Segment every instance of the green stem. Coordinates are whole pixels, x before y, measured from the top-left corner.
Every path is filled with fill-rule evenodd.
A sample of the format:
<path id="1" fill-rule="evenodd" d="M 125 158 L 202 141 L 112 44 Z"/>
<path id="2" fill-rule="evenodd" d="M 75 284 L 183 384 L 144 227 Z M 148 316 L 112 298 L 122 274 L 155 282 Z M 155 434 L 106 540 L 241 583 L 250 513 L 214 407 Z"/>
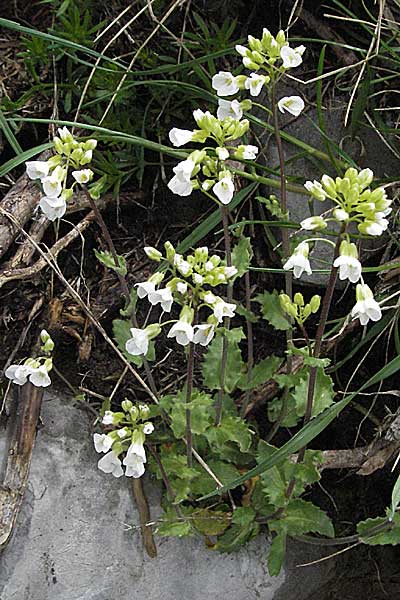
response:
<path id="1" fill-rule="evenodd" d="M 222 417 L 222 407 L 225 385 L 225 380 L 227 363 L 228 345 L 228 341 L 226 335 L 224 335 L 223 340 L 221 363 L 220 389 L 218 393 L 215 420 L 215 425 L 219 427 Z M 232 266 L 231 246 L 230 239 L 228 216 L 229 216 L 229 209 L 224 204 L 221 208 L 221 212 L 224 236 L 224 240 L 226 259 L 226 263 L 228 267 Z M 232 302 L 233 290 L 232 282 L 231 284 L 229 281 L 227 289 L 227 302 Z M 224 326 L 227 331 L 230 327 L 230 318 L 226 317 L 224 321 Z"/>

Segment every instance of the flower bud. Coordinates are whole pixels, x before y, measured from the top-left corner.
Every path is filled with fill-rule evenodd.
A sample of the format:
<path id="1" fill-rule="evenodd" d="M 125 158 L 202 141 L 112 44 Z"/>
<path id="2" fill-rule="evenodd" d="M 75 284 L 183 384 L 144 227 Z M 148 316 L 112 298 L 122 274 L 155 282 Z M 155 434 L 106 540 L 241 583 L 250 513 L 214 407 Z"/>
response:
<path id="1" fill-rule="evenodd" d="M 314 295 L 311 299 L 309 304 L 311 309 L 311 311 L 313 314 L 317 312 L 318 312 L 320 305 L 321 299 L 319 295 Z"/>
<path id="2" fill-rule="evenodd" d="M 297 306 L 304 306 L 304 299 L 302 294 L 298 292 L 294 295 L 294 301 Z"/>
<path id="3" fill-rule="evenodd" d="M 343 222 L 348 220 L 350 216 L 348 212 L 343 209 L 338 208 L 333 210 L 333 215 L 336 220 L 340 222 Z"/>
<path id="4" fill-rule="evenodd" d="M 280 46 L 284 46 L 282 45 L 286 44 L 286 38 L 285 34 L 283 30 L 280 30 L 276 36 L 275 40 Z"/>
<path id="5" fill-rule="evenodd" d="M 325 174 L 324 174 L 321 179 L 321 183 L 323 188 L 329 196 L 334 197 L 332 198 L 336 197 L 336 186 L 335 182 L 332 178 Z"/>
<path id="6" fill-rule="evenodd" d="M 174 248 L 171 242 L 167 241 L 166 243 L 165 241 L 164 247 L 166 251 L 166 257 L 169 262 L 172 263 L 174 262 L 175 255 L 176 253 Z"/>
<path id="7" fill-rule="evenodd" d="M 83 147 L 85 151 L 90 150 L 94 150 L 97 146 L 97 140 L 95 139 L 89 139 L 83 143 Z"/>
<path id="8" fill-rule="evenodd" d="M 360 171 L 357 177 L 357 182 L 360 186 L 363 189 L 369 186 L 373 179 L 373 172 L 371 169 L 367 168 Z"/>
<path id="9" fill-rule="evenodd" d="M 307 319 L 310 315 L 312 311 L 311 312 L 311 308 L 310 304 L 307 304 L 304 308 L 302 312 L 302 319 L 303 321 Z"/>
<path id="10" fill-rule="evenodd" d="M 145 331 L 147 336 L 149 340 L 156 338 L 161 332 L 161 327 L 158 323 L 154 323 L 147 326 L 144 331 Z"/>
<path id="11" fill-rule="evenodd" d="M 148 257 L 148 258 L 157 262 L 160 262 L 162 258 L 163 254 L 153 247 L 144 247 L 144 251 Z"/>
<path id="12" fill-rule="evenodd" d="M 208 247 L 198 247 L 200 248 L 196 248 L 194 255 L 196 262 L 203 262 L 207 261 L 209 252 L 208 251 Z"/>
<path id="13" fill-rule="evenodd" d="M 156 272 L 158 273 L 154 273 L 148 280 L 150 282 L 154 283 L 155 286 L 159 285 L 163 280 L 164 278 L 164 274 L 160 272 Z"/>
<path id="14" fill-rule="evenodd" d="M 249 48 L 253 51 L 263 52 L 262 51 L 262 44 L 260 40 L 256 38 L 251 35 L 248 35 L 248 42 Z"/>
<path id="15" fill-rule="evenodd" d="M 125 400 L 121 402 L 121 407 L 124 412 L 128 412 L 132 409 L 133 405 L 131 401 L 129 400 Z"/>

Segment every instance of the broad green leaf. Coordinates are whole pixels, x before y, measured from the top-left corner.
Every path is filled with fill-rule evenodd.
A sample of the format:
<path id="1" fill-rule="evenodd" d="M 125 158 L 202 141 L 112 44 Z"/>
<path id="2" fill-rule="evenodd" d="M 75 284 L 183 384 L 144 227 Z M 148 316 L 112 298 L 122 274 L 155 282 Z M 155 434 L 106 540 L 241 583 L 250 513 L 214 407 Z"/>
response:
<path id="1" fill-rule="evenodd" d="M 157 525 L 156 532 L 157 534 L 162 536 L 183 537 L 188 536 L 193 534 L 193 532 L 190 520 L 183 517 L 178 517 L 177 513 L 172 508 L 168 508 L 164 513 L 161 518 L 161 522 Z"/>
<path id="2" fill-rule="evenodd" d="M 222 536 L 220 536 L 217 543 L 214 548 L 220 552 L 230 553 L 237 550 L 247 542 L 258 534 L 259 530 L 259 526 L 255 521 L 246 526 L 242 526 L 235 524 L 228 528 Z"/>
<path id="3" fill-rule="evenodd" d="M 236 277 L 241 277 L 248 271 L 251 259 L 253 255 L 251 244 L 251 241 L 249 237 L 241 237 L 238 243 L 233 247 L 232 252 L 232 265 L 235 266 L 238 272 Z"/>
<path id="4" fill-rule="evenodd" d="M 247 381 L 247 374 L 242 375 L 238 383 L 238 387 L 242 390 L 248 390 L 260 385 L 273 378 L 282 363 L 282 358 L 272 355 L 258 363 L 253 367 L 251 375 L 251 381 Z"/>
<path id="5" fill-rule="evenodd" d="M 221 367 L 222 359 L 223 339 L 223 335 L 217 335 L 208 347 L 202 366 L 202 372 L 204 385 L 212 390 L 216 390 L 221 389 Z M 235 389 L 240 378 L 245 365 L 242 359 L 241 352 L 237 341 L 233 341 L 228 340 L 227 347 L 227 358 L 224 383 L 225 391 L 229 394 Z M 235 334 L 235 329 L 230 332 L 231 336 Z"/>
<path id="6" fill-rule="evenodd" d="M 285 509 L 284 513 L 281 519 L 277 520 L 271 520 L 269 524 L 271 530 L 279 532 L 284 532 L 290 535 L 300 535 L 304 533 L 319 533 L 328 537 L 334 537 L 334 531 L 332 523 L 327 514 L 318 507 L 311 503 L 300 499 L 293 499 Z"/>
<path id="7" fill-rule="evenodd" d="M 179 439 L 185 435 L 186 425 L 186 407 L 190 408 L 191 412 L 191 429 L 194 434 L 203 434 L 213 421 L 212 408 L 214 404 L 214 400 L 210 395 L 195 389 L 192 392 L 191 402 L 186 406 L 186 387 L 182 391 L 175 396 L 166 396 L 160 399 L 160 405 L 167 411 L 171 418 L 171 427 L 175 437 Z"/>
<path id="8" fill-rule="evenodd" d="M 94 249 L 94 253 L 97 259 L 106 267 L 114 271 L 118 274 L 124 277 L 127 273 L 127 268 L 125 259 L 122 255 L 117 255 L 118 261 L 118 266 L 116 266 L 113 255 L 108 251 L 99 251 L 96 249 Z"/>
<path id="9" fill-rule="evenodd" d="M 214 458 L 214 459 L 207 460 L 207 464 L 216 477 L 224 484 L 227 483 L 239 475 L 239 471 L 233 464 L 219 460 Z M 200 496 L 215 489 L 215 481 L 208 472 L 199 466 L 195 466 L 198 473 L 198 477 L 191 481 L 191 491 L 194 496 Z"/>
<path id="10" fill-rule="evenodd" d="M 316 377 L 313 402 L 312 416 L 314 417 L 323 411 L 333 403 L 334 395 L 333 383 L 331 377 L 325 374 L 322 368 L 318 367 L 316 370 Z M 295 388 L 293 394 L 296 404 L 296 411 L 298 416 L 304 416 L 306 409 L 309 380 L 309 372 L 306 379 L 301 379 L 300 383 Z"/>
<path id="11" fill-rule="evenodd" d="M 381 517 L 365 520 L 357 524 L 357 530 L 362 542 L 369 545 L 396 545 L 400 543 L 400 514 L 395 513 L 392 521 L 390 524 L 387 518 Z M 387 529 L 385 529 L 379 533 L 374 534 L 374 529 L 381 526 L 384 528 L 387 523 Z"/>
<path id="12" fill-rule="evenodd" d="M 235 313 L 240 316 L 242 316 L 248 321 L 252 323 L 255 323 L 259 321 L 260 317 L 251 311 L 247 310 L 243 305 L 239 304 L 237 304 Z"/>
<path id="13" fill-rule="evenodd" d="M 275 290 L 271 293 L 266 291 L 256 296 L 255 300 L 260 303 L 263 317 L 277 330 L 288 330 L 291 326 L 286 317 L 286 315 L 281 306 L 277 290 Z"/>
<path id="14" fill-rule="evenodd" d="M 289 392 L 287 399 L 286 412 L 284 417 L 281 422 L 281 426 L 286 427 L 292 427 L 296 426 L 301 418 L 297 415 L 296 408 L 296 403 L 292 394 Z M 282 397 L 277 397 L 272 400 L 268 402 L 267 408 L 268 414 L 268 418 L 271 422 L 275 422 L 280 417 L 282 408 Z"/>
<path id="15" fill-rule="evenodd" d="M 250 447 L 252 439 L 252 435 L 245 421 L 239 417 L 235 417 L 228 415 L 224 415 L 220 425 L 210 427 L 204 434 L 212 448 L 219 451 L 223 455 L 224 446 L 233 442 L 237 444 L 242 452 L 246 452 Z"/>
<path id="16" fill-rule="evenodd" d="M 230 517 L 228 513 L 221 511 L 217 511 L 206 508 L 202 508 L 194 511 L 192 514 L 192 522 L 194 527 L 200 534 L 208 536 L 217 536 L 222 534 L 230 524 Z"/>
<path id="17" fill-rule="evenodd" d="M 397 356 L 384 367 L 357 390 L 331 406 L 308 423 L 287 442 L 280 448 L 274 452 L 272 456 L 230 483 L 229 485 L 218 488 L 213 492 L 202 497 L 201 501 L 223 493 L 240 485 L 249 479 L 262 473 L 266 470 L 274 466 L 282 463 L 288 455 L 296 452 L 301 448 L 307 445 L 324 430 L 349 403 L 356 397 L 359 392 L 363 391 L 376 383 L 384 380 L 397 372 L 400 367 L 400 356 Z"/>
<path id="18" fill-rule="evenodd" d="M 269 549 L 268 560 L 268 571 L 270 576 L 278 576 L 281 570 L 283 562 L 285 557 L 286 547 L 286 540 L 287 536 L 283 533 L 279 533 L 272 539 L 271 545 Z"/>
<path id="19" fill-rule="evenodd" d="M 232 515 L 232 523 L 236 524 L 243 527 L 250 525 L 254 521 L 256 517 L 256 513 L 254 509 L 250 506 L 243 506 L 241 507 L 237 507 L 234 511 Z"/>

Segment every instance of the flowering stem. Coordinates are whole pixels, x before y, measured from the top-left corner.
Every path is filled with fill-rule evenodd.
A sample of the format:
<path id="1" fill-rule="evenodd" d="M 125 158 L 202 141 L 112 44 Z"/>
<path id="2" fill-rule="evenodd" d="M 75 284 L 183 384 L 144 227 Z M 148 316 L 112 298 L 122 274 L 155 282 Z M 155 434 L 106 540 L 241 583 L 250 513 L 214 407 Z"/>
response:
<path id="1" fill-rule="evenodd" d="M 271 98 L 275 139 L 278 152 L 280 171 L 281 210 L 286 219 L 288 215 L 287 198 L 287 187 L 285 169 L 285 156 L 280 132 L 279 123 L 278 107 L 276 96 L 276 87 L 274 83 L 271 88 Z M 287 385 L 283 392 L 281 409 L 277 420 L 268 437 L 270 441 L 275 434 L 286 416 L 288 404 L 289 390 Z M 286 228 L 281 228 L 283 257 L 286 261 L 290 254 L 290 246 L 289 233 Z M 291 299 L 292 295 L 292 273 L 289 271 L 285 271 L 285 292 Z M 292 344 L 292 328 L 290 327 L 286 332 L 286 343 L 287 349 Z M 288 353 L 287 360 L 287 367 L 286 372 L 290 375 L 292 368 L 292 357 Z"/>
<path id="2" fill-rule="evenodd" d="M 89 204 L 95 215 L 97 223 L 100 227 L 116 266 L 119 267 L 118 256 L 108 228 L 97 205 L 85 187 L 84 191 L 88 200 Z M 154 395 L 158 398 L 158 394 L 154 379 L 149 366 L 147 359 L 143 356 L 143 363 L 150 388 Z M 117 275 L 124 295 L 128 304 L 129 298 L 130 296 L 128 284 L 124 276 L 117 272 Z M 134 312 L 131 316 L 132 322 L 135 328 L 138 328 L 138 323 Z"/>
<path id="3" fill-rule="evenodd" d="M 216 427 L 220 425 L 222 417 L 222 407 L 225 385 L 225 380 L 227 363 L 228 347 L 228 341 L 225 334 L 223 338 L 221 362 L 220 389 L 218 395 L 216 408 L 215 423 Z M 228 215 L 229 217 L 229 209 L 224 204 L 221 208 L 221 212 L 223 228 L 226 260 L 227 267 L 232 267 L 231 245 L 230 241 L 229 224 Z M 232 283 L 229 281 L 227 288 L 227 302 L 232 303 L 233 288 Z M 224 326 L 227 331 L 230 327 L 230 318 L 226 317 L 224 321 Z"/>
<path id="4" fill-rule="evenodd" d="M 146 496 L 145 496 L 143 488 L 142 477 L 132 479 L 132 487 L 133 493 L 138 510 L 143 542 L 144 547 L 149 557 L 154 558 L 157 556 L 157 552 L 151 528 L 149 524 L 151 520 L 149 508 Z"/>
<path id="5" fill-rule="evenodd" d="M 247 338 L 247 381 L 250 383 L 252 379 L 252 372 L 254 361 L 253 333 L 253 329 L 251 320 L 246 318 Z M 249 313 L 251 310 L 251 298 L 250 277 L 250 273 L 248 270 L 245 274 L 246 302 L 246 309 Z M 241 415 L 242 417 L 246 414 L 246 410 L 250 400 L 251 390 L 246 390 L 245 397 L 241 410 Z"/>
<path id="6" fill-rule="evenodd" d="M 186 420 L 186 441 L 187 463 L 188 467 L 192 467 L 193 442 L 191 426 L 191 410 L 188 405 L 190 404 L 192 395 L 193 385 L 194 367 L 195 359 L 194 355 L 195 349 L 195 344 L 191 341 L 189 345 L 186 388 L 186 408 L 185 412 Z M 197 309 L 194 309 L 193 324 L 197 324 Z"/>
<path id="7" fill-rule="evenodd" d="M 339 254 L 340 246 L 346 225 L 343 225 L 336 242 L 331 270 L 325 294 L 323 299 L 320 318 L 316 334 L 313 353 L 313 358 L 319 358 L 321 350 L 322 341 L 331 304 L 337 278 L 338 267 L 332 266 Z M 310 367 L 306 409 L 303 424 L 303 428 L 311 420 L 317 372 L 317 366 Z M 295 479 L 291 479 L 285 495 L 289 498 L 293 492 L 295 484 Z M 306 445 L 298 452 L 297 463 L 303 462 L 306 450 Z"/>

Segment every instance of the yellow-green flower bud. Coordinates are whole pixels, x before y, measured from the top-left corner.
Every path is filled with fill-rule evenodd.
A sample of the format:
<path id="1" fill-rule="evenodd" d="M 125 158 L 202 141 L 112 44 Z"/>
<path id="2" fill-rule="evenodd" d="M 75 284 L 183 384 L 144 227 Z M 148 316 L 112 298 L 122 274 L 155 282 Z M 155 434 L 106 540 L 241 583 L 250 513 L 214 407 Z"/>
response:
<path id="1" fill-rule="evenodd" d="M 152 247 L 144 247 L 144 251 L 148 257 L 150 259 L 157 262 L 160 262 L 163 256 L 161 252 L 159 252 L 156 248 Z"/>
<path id="2" fill-rule="evenodd" d="M 294 295 L 294 301 L 297 306 L 304 306 L 304 299 L 302 294 L 298 292 Z"/>
<path id="3" fill-rule="evenodd" d="M 131 401 L 125 399 L 125 400 L 121 402 L 121 407 L 124 412 L 130 412 L 131 408 L 132 410 L 133 405 Z"/>
<path id="4" fill-rule="evenodd" d="M 320 305 L 321 299 L 319 295 L 314 295 L 311 299 L 309 304 L 311 309 L 311 311 L 313 314 L 317 312 L 318 312 Z"/>

